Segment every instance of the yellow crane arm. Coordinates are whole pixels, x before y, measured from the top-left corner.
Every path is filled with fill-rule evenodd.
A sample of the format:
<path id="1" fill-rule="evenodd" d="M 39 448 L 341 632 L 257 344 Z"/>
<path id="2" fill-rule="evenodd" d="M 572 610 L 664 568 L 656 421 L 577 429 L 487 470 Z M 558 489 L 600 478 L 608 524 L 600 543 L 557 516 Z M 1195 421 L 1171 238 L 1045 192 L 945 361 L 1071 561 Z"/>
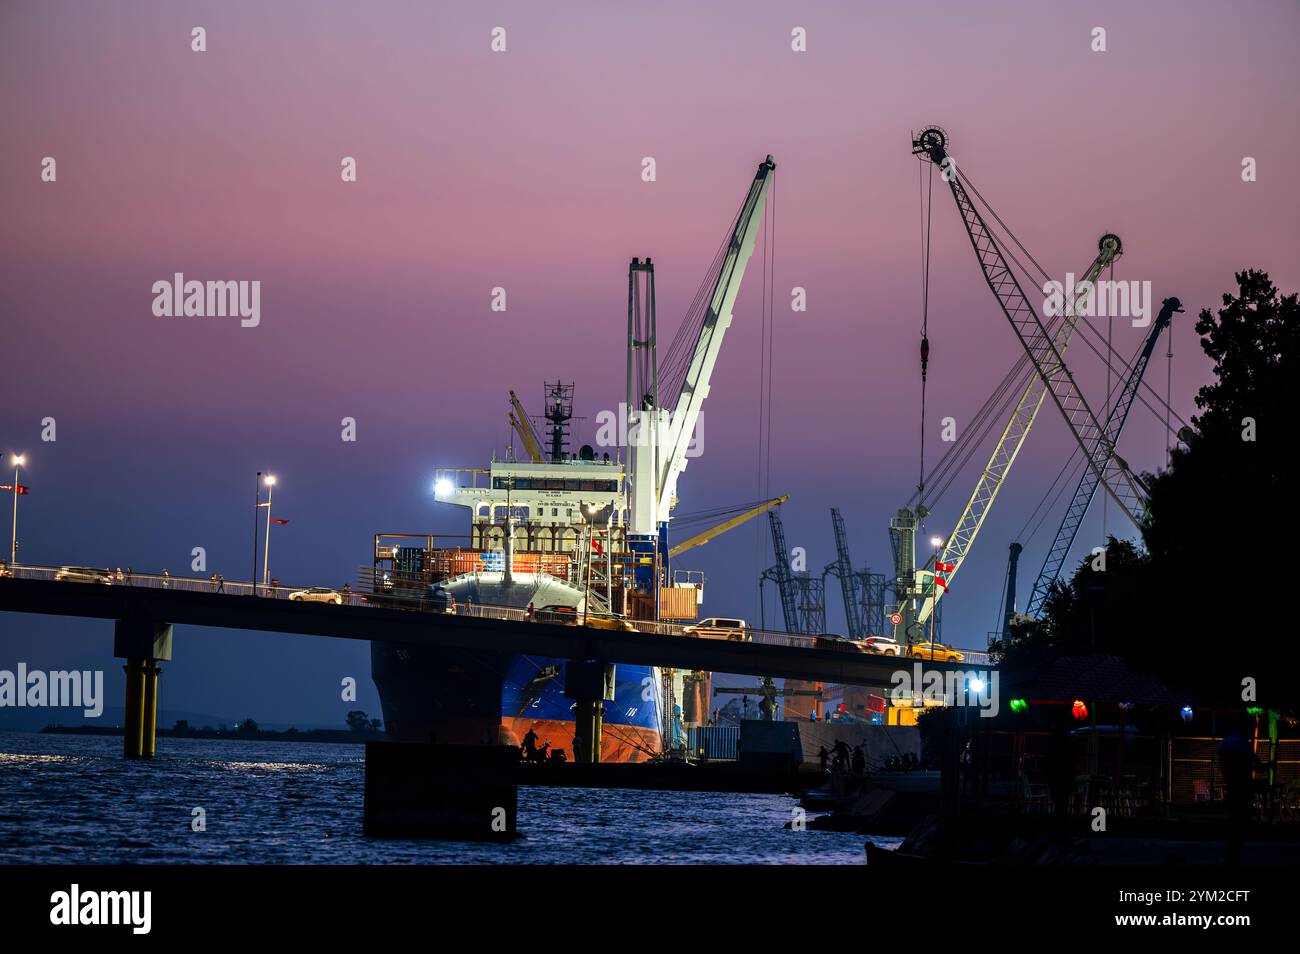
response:
<path id="1" fill-rule="evenodd" d="M 783 496 L 770 500 L 715 525 L 671 547 L 669 551 L 669 558 L 675 557 L 684 552 L 705 544 L 717 536 L 744 523 L 789 500 L 788 494 Z"/>
<path id="2" fill-rule="evenodd" d="M 510 417 L 512 426 L 519 436 L 530 459 L 534 463 L 542 463 L 544 459 L 542 453 L 540 440 L 527 414 L 524 410 L 515 392 L 511 389 L 510 396 L 513 411 Z"/>

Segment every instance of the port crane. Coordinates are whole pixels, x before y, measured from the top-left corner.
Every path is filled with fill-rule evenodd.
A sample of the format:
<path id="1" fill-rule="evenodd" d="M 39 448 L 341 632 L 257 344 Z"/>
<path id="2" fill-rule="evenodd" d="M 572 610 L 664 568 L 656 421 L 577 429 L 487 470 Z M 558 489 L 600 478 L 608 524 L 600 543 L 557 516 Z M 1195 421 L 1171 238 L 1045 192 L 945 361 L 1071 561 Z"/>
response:
<path id="1" fill-rule="evenodd" d="M 1058 579 L 1081 524 L 1098 487 L 1098 477 L 1094 470 L 1085 468 L 1033 587 L 1027 609 L 1029 616 L 1039 616 L 1052 583 Z M 1108 416 L 1105 427 L 1106 440 L 1113 446 L 1117 443 L 1160 334 L 1167 328 L 1175 312 L 1182 312 L 1181 302 L 1175 297 L 1164 300 L 1141 349 L 1130 367 L 1122 389 Z M 1008 584 L 1013 588 L 1008 596 L 1008 608 L 1014 605 L 1014 575 Z"/>
<path id="2" fill-rule="evenodd" d="M 783 619 L 786 632 L 796 633 L 802 631 L 798 611 L 796 584 L 789 562 L 789 553 L 787 549 L 783 526 L 779 514 L 775 509 L 768 513 L 775 560 L 774 564 L 760 576 L 760 605 L 762 601 L 761 591 L 763 583 L 770 580 L 775 583 L 781 602 Z"/>
<path id="3" fill-rule="evenodd" d="M 943 170 L 984 276 L 1036 372 L 1016 408 L 956 528 L 935 556 L 935 564 L 942 563 L 948 580 L 937 580 L 934 570 L 914 570 L 916 517 L 925 515 L 924 507 L 901 509 L 890 526 L 898 535 L 898 588 L 905 635 L 909 641 L 918 636 L 944 590 L 965 557 L 1045 397 L 1050 395 L 1099 481 L 1138 527 L 1145 520 L 1146 490 L 1114 448 L 1064 363 L 1063 353 L 1096 275 L 1123 250 L 1117 236 L 1103 235 L 1087 281 L 1065 313 L 1055 336 L 1049 333 L 1025 295 L 1005 256 L 965 187 L 947 150 L 947 135 L 939 127 L 928 127 L 913 139 L 913 152 Z M 912 597 L 924 597 L 913 619 Z"/>
<path id="4" fill-rule="evenodd" d="M 835 562 L 827 565 L 823 573 L 823 578 L 827 575 L 835 576 L 840 584 L 845 609 L 847 634 L 851 639 L 862 639 L 866 633 L 863 623 L 863 608 L 861 601 L 860 587 L 863 582 L 853 569 L 849 552 L 845 523 L 839 509 L 832 507 L 831 513 L 837 557 Z"/>
<path id="5" fill-rule="evenodd" d="M 966 190 L 947 151 L 947 134 L 937 127 L 927 127 L 913 142 L 913 151 L 942 168 L 985 278 L 1013 329 L 1085 457 L 1088 467 L 1096 473 L 1100 483 L 1139 529 L 1146 519 L 1147 489 L 1118 454 L 1064 362 L 1061 352 L 1025 295 L 992 234 Z"/>
<path id="6" fill-rule="evenodd" d="M 1027 438 L 1048 393 L 1047 384 L 1041 376 L 1033 373 L 1016 404 L 952 532 L 943 546 L 939 561 L 951 567 L 944 575 L 949 583 L 959 571 Z M 1084 275 L 1073 300 L 1068 303 L 1052 340 L 1058 354 L 1065 354 L 1076 328 L 1079 314 L 1097 279 L 1123 252 L 1119 237 L 1109 233 L 1099 239 L 1097 253 Z M 924 627 L 945 589 L 934 584 L 932 571 L 920 570 L 924 598 L 915 621 Z"/>

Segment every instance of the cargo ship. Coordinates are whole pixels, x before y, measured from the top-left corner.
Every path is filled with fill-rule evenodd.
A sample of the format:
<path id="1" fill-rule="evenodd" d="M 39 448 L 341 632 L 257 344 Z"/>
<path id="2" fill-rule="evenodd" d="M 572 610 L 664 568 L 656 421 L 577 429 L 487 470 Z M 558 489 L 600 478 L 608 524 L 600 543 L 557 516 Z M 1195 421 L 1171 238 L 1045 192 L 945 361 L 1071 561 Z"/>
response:
<path id="1" fill-rule="evenodd" d="M 441 501 L 470 511 L 469 546 L 441 547 L 436 538 L 380 533 L 375 540 L 374 589 L 395 600 L 420 598 L 435 612 L 514 617 L 524 625 L 535 619 L 580 623 L 613 622 L 638 603 L 626 541 L 622 467 L 614 461 L 595 460 L 588 447 L 581 456 L 544 463 L 493 461 L 486 470 L 440 472 L 434 494 Z M 451 651 L 418 646 L 372 643 L 372 675 L 379 690 L 388 734 L 398 740 L 521 745 L 531 731 L 542 757 L 582 758 L 574 743 L 574 700 L 565 696 L 565 660 L 485 651 Z M 665 688 L 665 674 L 653 666 L 615 666 L 613 701 L 605 702 L 600 761 L 643 761 L 660 756 L 683 720 L 666 709 L 675 693 Z M 695 605 L 697 589 L 685 595 Z"/>
<path id="2" fill-rule="evenodd" d="M 699 455 L 700 412 L 748 261 L 754 250 L 775 169 L 771 155 L 760 163 L 694 301 L 661 363 L 657 343 L 653 262 L 633 257 L 628 271 L 627 396 L 616 412 L 605 410 L 595 443 L 570 452 L 574 384 L 547 384 L 543 413 L 530 416 L 512 391 L 510 420 L 519 442 L 484 469 L 443 469 L 435 475 L 434 500 L 469 512 L 468 544 L 445 546 L 431 534 L 376 534 L 367 598 L 405 602 L 433 612 L 505 616 L 527 626 L 537 617 L 601 628 L 697 618 L 703 578 L 670 566 L 668 528 L 677 499 L 677 481 L 691 458 Z M 566 680 L 579 666 L 564 660 L 472 650 L 451 651 L 403 644 L 372 643 L 372 677 L 379 691 L 387 733 L 392 739 L 440 743 L 521 745 L 547 759 L 562 749 L 567 760 L 637 762 L 682 752 L 688 728 L 708 720 L 710 675 L 619 664 L 606 676 L 599 752 L 583 752 L 575 721 L 575 700 L 566 694 Z"/>

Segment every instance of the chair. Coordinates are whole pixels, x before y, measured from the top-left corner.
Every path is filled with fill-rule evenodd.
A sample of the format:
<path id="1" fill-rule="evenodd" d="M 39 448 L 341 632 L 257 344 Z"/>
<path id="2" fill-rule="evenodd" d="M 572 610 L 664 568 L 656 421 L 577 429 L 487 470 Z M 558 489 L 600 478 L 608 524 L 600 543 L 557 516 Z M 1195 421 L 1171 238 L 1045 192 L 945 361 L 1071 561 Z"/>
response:
<path id="1" fill-rule="evenodd" d="M 1028 775 L 1022 775 L 1023 789 L 1022 793 L 1025 804 L 1029 810 L 1036 810 L 1045 806 L 1051 802 L 1047 784 L 1036 782 L 1031 782 Z"/>

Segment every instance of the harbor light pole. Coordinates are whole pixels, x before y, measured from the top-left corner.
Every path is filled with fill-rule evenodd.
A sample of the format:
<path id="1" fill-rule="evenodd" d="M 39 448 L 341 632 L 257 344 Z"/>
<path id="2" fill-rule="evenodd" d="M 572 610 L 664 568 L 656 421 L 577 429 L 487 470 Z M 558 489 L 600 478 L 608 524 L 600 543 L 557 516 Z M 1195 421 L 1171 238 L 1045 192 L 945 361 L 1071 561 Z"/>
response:
<path id="1" fill-rule="evenodd" d="M 10 567 L 13 568 L 16 562 L 16 536 L 17 498 L 19 494 L 19 468 L 25 465 L 25 456 L 14 453 L 11 458 L 14 468 L 13 497 L 13 513 L 11 537 L 11 552 Z"/>
<path id="2" fill-rule="evenodd" d="M 253 539 L 253 559 L 251 580 L 252 586 L 252 595 L 257 596 L 258 561 L 257 556 L 257 540 L 259 527 L 260 505 L 260 492 L 262 472 L 256 473 L 255 484 L 254 534 Z"/>
<path id="3" fill-rule="evenodd" d="M 264 549 L 263 558 L 263 576 L 262 581 L 264 589 L 269 585 L 269 532 L 271 524 L 271 512 L 272 494 L 276 479 L 273 475 L 268 474 L 264 480 L 268 493 L 268 499 L 265 505 L 267 511 Z"/>

